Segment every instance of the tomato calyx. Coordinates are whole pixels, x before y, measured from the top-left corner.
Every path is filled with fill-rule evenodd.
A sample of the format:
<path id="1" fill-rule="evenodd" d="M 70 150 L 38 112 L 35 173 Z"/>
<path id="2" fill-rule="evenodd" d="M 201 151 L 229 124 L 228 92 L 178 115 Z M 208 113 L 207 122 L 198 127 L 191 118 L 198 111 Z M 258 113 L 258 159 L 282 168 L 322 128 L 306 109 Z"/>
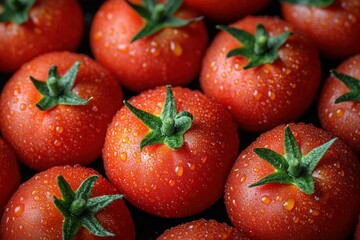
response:
<path id="1" fill-rule="evenodd" d="M 242 68 L 246 69 L 251 68 L 265 64 L 274 62 L 279 56 L 278 51 L 281 46 L 285 43 L 288 38 L 292 33 L 288 31 L 273 37 L 270 37 L 268 33 L 262 24 L 257 24 L 256 29 L 255 35 L 241 29 L 234 28 L 224 25 L 219 25 L 216 27 L 227 32 L 244 45 L 240 48 L 236 48 L 227 53 L 226 57 L 228 58 L 236 56 L 240 56 L 248 58 L 249 62 Z"/>
<path id="2" fill-rule="evenodd" d="M 0 15 L 0 22 L 4 22 L 13 21 L 15 24 L 20 25 L 28 21 L 29 15 L 29 10 L 31 9 L 35 2 L 35 0 L 6 0 L 2 5 L 3 9 Z"/>
<path id="3" fill-rule="evenodd" d="M 173 16 L 175 14 L 182 4 L 183 0 L 168 0 L 163 3 L 156 3 L 156 0 L 143 0 L 144 5 L 137 5 L 130 2 L 127 0 L 125 1 L 144 19 L 146 23 L 144 27 L 132 38 L 131 42 L 133 42 L 144 37 L 149 36 L 165 28 L 176 28 L 185 26 L 195 21 L 199 21 L 203 18 L 201 17 L 189 19 L 181 19 Z"/>
<path id="4" fill-rule="evenodd" d="M 92 99 L 90 98 L 86 100 L 81 98 L 77 95 L 72 92 L 72 88 L 74 84 L 80 65 L 80 61 L 76 61 L 70 69 L 61 77 L 57 74 L 57 66 L 53 66 L 49 69 L 48 78 L 46 82 L 41 81 L 37 80 L 30 75 L 30 79 L 34 85 L 37 90 L 41 93 L 42 97 L 36 105 L 41 111 L 48 110 L 58 105 L 85 105 Z"/>
<path id="5" fill-rule="evenodd" d="M 301 151 L 288 125 L 285 126 L 284 141 L 284 155 L 281 155 L 270 149 L 264 148 L 254 148 L 253 151 L 260 157 L 269 163 L 275 168 L 275 172 L 268 175 L 257 182 L 248 186 L 253 187 L 271 183 L 292 184 L 298 187 L 303 192 L 307 194 L 313 194 L 315 190 L 313 176 L 312 178 L 312 173 L 324 155 L 334 142 L 337 139 L 335 138 L 315 148 L 305 155 L 302 155 Z"/>
<path id="6" fill-rule="evenodd" d="M 96 219 L 95 214 L 115 201 L 124 197 L 121 194 L 107 195 L 91 198 L 90 195 L 98 176 L 94 175 L 84 180 L 75 192 L 72 190 L 69 184 L 62 175 L 58 175 L 58 185 L 63 199 L 59 199 L 53 195 L 53 201 L 56 206 L 64 217 L 63 228 L 62 227 L 63 240 L 72 240 L 82 225 L 83 226 L 94 235 L 99 236 L 115 236 L 114 234 L 106 230 Z"/>
<path id="7" fill-rule="evenodd" d="M 151 130 L 148 133 L 142 140 L 140 143 L 140 151 L 142 151 L 143 147 L 152 145 L 157 144 L 165 144 L 172 149 L 175 150 L 179 148 L 183 145 L 184 141 L 184 134 L 189 130 L 192 125 L 193 117 L 191 113 L 184 111 L 177 114 L 175 100 L 173 95 L 171 86 L 167 84 L 166 89 L 166 94 L 164 106 L 161 113 L 160 117 L 154 115 L 137 108 L 132 105 L 126 101 L 124 101 L 125 106 Z"/>
<path id="8" fill-rule="evenodd" d="M 334 3 L 336 1 L 334 0 L 280 0 L 281 2 L 285 2 L 290 4 L 294 4 L 310 6 L 319 7 L 327 7 Z"/>
<path id="9" fill-rule="evenodd" d="M 335 70 L 331 70 L 331 74 L 345 84 L 350 90 L 351 91 L 341 96 L 335 100 L 335 103 L 338 103 L 348 101 L 360 101 L 360 79 L 357 79 L 348 75 L 338 72 Z"/>

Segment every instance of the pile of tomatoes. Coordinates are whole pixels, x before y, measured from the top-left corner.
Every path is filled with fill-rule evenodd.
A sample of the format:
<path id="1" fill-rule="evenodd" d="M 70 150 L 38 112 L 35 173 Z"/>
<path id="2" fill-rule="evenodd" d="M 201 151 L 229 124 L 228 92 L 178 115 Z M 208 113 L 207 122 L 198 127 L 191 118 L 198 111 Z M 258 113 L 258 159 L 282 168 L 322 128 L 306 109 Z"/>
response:
<path id="1" fill-rule="evenodd" d="M 105 1 L 87 0 L 9 0 L 0 5 L 0 175 L 1 239 L 307 239 L 360 239 L 360 79 L 360 0 L 327 0 L 291 1 L 252 0 L 183 0 L 109 0 Z"/>

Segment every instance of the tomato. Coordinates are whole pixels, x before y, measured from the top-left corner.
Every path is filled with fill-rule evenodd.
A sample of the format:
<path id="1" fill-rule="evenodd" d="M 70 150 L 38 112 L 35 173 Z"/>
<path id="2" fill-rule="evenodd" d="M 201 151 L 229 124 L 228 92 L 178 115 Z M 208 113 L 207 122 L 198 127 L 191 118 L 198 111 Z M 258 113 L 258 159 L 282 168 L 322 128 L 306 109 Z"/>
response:
<path id="1" fill-rule="evenodd" d="M 360 163 L 355 155 L 348 146 L 338 139 L 331 139 L 332 134 L 308 124 L 298 123 L 287 126 L 281 125 L 263 134 L 242 152 L 236 161 L 229 175 L 225 191 L 225 204 L 230 219 L 234 226 L 241 229 L 252 239 L 344 239 L 351 234 L 355 226 L 360 207 Z M 260 157 L 265 154 L 262 148 L 266 148 L 272 162 L 277 164 L 277 168 Z M 260 179 L 264 182 L 265 176 L 275 181 L 262 185 L 256 186 Z M 279 157 L 286 158 L 288 162 L 278 161 Z M 288 137 L 291 133 L 293 141 Z"/>
<path id="2" fill-rule="evenodd" d="M 28 16 L 28 20 L 21 24 L 17 25 L 14 21 L 10 20 L 4 22 L 0 22 L 0 72 L 14 72 L 23 64 L 29 61 L 40 54 L 57 50 L 65 50 L 74 51 L 78 46 L 82 38 L 84 26 L 83 19 L 83 13 L 79 3 L 75 0 L 36 0 L 35 4 L 29 9 Z M 21 2 L 19 1 L 7 1 L 10 2 Z"/>
<path id="3" fill-rule="evenodd" d="M 360 0 L 335 0 L 334 3 L 327 7 L 319 7 L 296 4 L 282 3 L 282 11 L 283 17 L 301 30 L 312 40 L 323 55 L 333 58 L 340 59 L 349 57 L 360 52 L 360 45 L 358 44 L 360 41 Z"/>
<path id="4" fill-rule="evenodd" d="M 91 201 L 96 201 L 96 197 L 111 195 L 116 196 L 117 190 L 107 180 L 94 170 L 77 165 L 73 167 L 69 166 L 57 166 L 37 174 L 21 185 L 11 198 L 5 209 L 2 219 L 1 238 L 10 240 L 15 239 L 88 239 L 135 239 L 135 234 L 133 222 L 128 209 L 122 199 L 114 199 L 99 210 L 95 212 L 95 218 L 101 226 L 109 232 L 113 233 L 117 237 L 100 237 L 96 236 L 83 227 L 79 228 L 74 238 L 62 238 L 62 232 L 64 217 L 55 204 L 53 199 L 59 199 L 63 200 L 63 192 L 61 192 L 58 178 L 60 174 L 69 185 L 72 191 L 79 190 L 81 184 L 85 182 L 84 180 L 91 176 L 98 176 L 96 182 L 91 185 L 90 192 L 84 192 L 83 196 L 89 193 Z M 86 214 L 79 214 L 76 221 L 87 218 Z M 90 199 L 83 198 L 90 204 Z M 90 211 L 89 204 L 85 211 Z"/>
<path id="5" fill-rule="evenodd" d="M 247 15 L 253 14 L 259 11 L 269 4 L 272 0 L 254 0 L 250 1 L 242 0 L 229 0 L 225 1 L 215 0 L 184 0 L 184 3 L 191 8 L 197 9 L 209 19 L 217 23 L 222 22 L 231 22 L 239 19 Z"/>
<path id="6" fill-rule="evenodd" d="M 250 46 L 246 51 L 255 56 L 253 60 L 249 60 L 248 57 L 227 55 L 241 51 L 239 47 L 246 47 L 229 33 L 222 31 L 217 35 L 209 47 L 204 58 L 200 79 L 201 88 L 206 95 L 210 96 L 223 105 L 229 108 L 242 130 L 252 132 L 263 132 L 280 124 L 296 120 L 310 107 L 320 86 L 321 76 L 320 62 L 316 49 L 289 24 L 278 18 L 272 17 L 258 17 L 248 16 L 230 25 L 237 32 L 243 30 L 242 34 L 249 38 L 249 33 L 254 34 L 256 29 L 261 32 L 260 23 L 272 38 L 289 35 L 288 31 L 293 32 L 278 50 L 265 50 L 263 54 L 255 55 L 255 47 Z M 252 67 L 258 63 L 261 55 L 267 59 L 270 54 L 273 61 Z M 254 41 L 248 38 L 247 42 Z M 223 25 L 223 29 L 229 29 Z M 279 55 L 276 59 L 272 57 Z"/>
<path id="7" fill-rule="evenodd" d="M 126 107 L 122 107 L 115 116 L 108 129 L 103 152 L 104 165 L 106 174 L 109 179 L 121 192 L 125 194 L 128 201 L 138 208 L 148 213 L 162 217 L 173 218 L 189 216 L 200 212 L 207 208 L 220 198 L 223 192 L 227 175 L 238 153 L 239 141 L 236 125 L 229 112 L 221 106 L 198 91 L 193 91 L 186 88 L 177 87 L 173 89 L 173 96 L 170 86 L 145 91 L 130 99 L 129 102 L 132 106 L 152 114 L 147 125 L 139 119 Z M 166 131 L 161 127 L 161 133 L 158 132 L 159 128 L 153 124 L 167 125 L 167 121 L 175 123 L 174 132 L 165 136 Z M 161 109 L 167 109 L 171 105 L 171 114 L 167 111 Z M 153 128 L 150 132 L 148 126 Z M 187 125 L 182 129 L 182 124 Z M 163 120 L 159 120 L 159 114 Z M 173 101 L 166 101 L 173 98 Z"/>
<path id="8" fill-rule="evenodd" d="M 352 57 L 343 62 L 336 70 L 340 74 L 344 74 L 352 77 L 354 82 L 354 92 L 342 81 L 333 75 L 329 77 L 323 85 L 318 103 L 318 115 L 322 127 L 340 138 L 350 146 L 355 152 L 360 153 L 360 99 L 359 94 L 360 88 L 355 86 L 360 84 L 360 54 Z M 340 97 L 351 92 L 353 92 L 355 96 L 357 90 L 357 98 L 351 98 L 346 101 L 336 102 L 336 100 Z"/>
<path id="9" fill-rule="evenodd" d="M 185 85 L 192 81 L 199 73 L 204 52 L 207 46 L 208 38 L 207 30 L 203 21 L 196 21 L 187 26 L 174 28 L 170 27 L 166 27 L 159 31 L 143 38 L 131 42 L 134 37 L 145 25 L 146 21 L 139 15 L 123 0 L 111 0 L 103 3 L 93 19 L 90 35 L 91 48 L 94 55 L 97 60 L 116 75 L 121 83 L 130 90 L 139 92 L 143 90 L 166 84 L 177 85 Z M 176 12 L 176 17 L 183 19 L 187 19 L 197 17 L 197 13 L 186 8 L 182 8 Z M 170 3 L 180 2 L 178 0 L 166 1 Z"/>
<path id="10" fill-rule="evenodd" d="M 0 126 L 3 136 L 14 149 L 20 161 L 29 167 L 38 170 L 46 169 L 52 166 L 78 163 L 86 165 L 100 156 L 104 142 L 107 126 L 111 121 L 113 116 L 120 107 L 123 96 L 121 89 L 117 82 L 107 70 L 87 56 L 68 52 L 55 52 L 40 56 L 27 63 L 12 76 L 3 89 L 0 99 Z M 51 75 L 69 76 L 70 68 L 74 74 L 74 66 L 80 67 L 75 77 L 74 87 L 68 86 L 68 96 L 60 96 L 60 105 L 54 106 L 58 98 L 48 97 L 43 97 L 35 87 L 32 81 L 40 85 L 47 79 L 49 69 Z M 62 99 L 72 97 L 79 94 L 80 98 L 76 97 L 70 101 L 78 101 L 87 105 L 74 106 L 61 104 Z M 45 110 L 41 103 L 50 103 L 51 109 Z M 59 94 L 64 92 L 58 89 Z"/>
<path id="11" fill-rule="evenodd" d="M 225 223 L 220 223 L 214 220 L 199 219 L 179 225 L 165 231 L 162 235 L 157 238 L 157 240 L 176 239 L 212 239 L 217 240 L 215 239 L 234 240 L 248 240 L 248 238 L 235 228 L 231 227 Z"/>
<path id="12" fill-rule="evenodd" d="M 4 207 L 10 198 L 13 193 L 17 189 L 20 184 L 20 173 L 15 154 L 8 144 L 4 142 L 4 141 L 0 136 L 0 164 L 2 169 L 0 172 L 0 214 L 2 214 Z"/>

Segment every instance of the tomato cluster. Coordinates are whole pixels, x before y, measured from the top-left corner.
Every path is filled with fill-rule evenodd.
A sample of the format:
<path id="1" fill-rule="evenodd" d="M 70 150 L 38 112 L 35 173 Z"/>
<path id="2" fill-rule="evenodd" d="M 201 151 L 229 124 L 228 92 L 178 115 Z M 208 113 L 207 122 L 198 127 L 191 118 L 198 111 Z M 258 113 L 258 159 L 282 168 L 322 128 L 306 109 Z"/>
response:
<path id="1" fill-rule="evenodd" d="M 60 0 L 7 0 L 0 4 L 0 172 L 1 239 L 301 239 L 360 239 L 360 78 L 360 0 L 258 0 L 254 1 L 232 0 Z"/>

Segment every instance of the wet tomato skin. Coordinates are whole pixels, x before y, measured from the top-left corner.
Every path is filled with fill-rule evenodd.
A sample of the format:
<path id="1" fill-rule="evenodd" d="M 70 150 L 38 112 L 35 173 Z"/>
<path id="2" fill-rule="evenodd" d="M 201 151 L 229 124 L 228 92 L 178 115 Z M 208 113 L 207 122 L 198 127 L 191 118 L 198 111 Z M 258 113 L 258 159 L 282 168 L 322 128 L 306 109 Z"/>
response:
<path id="1" fill-rule="evenodd" d="M 348 87 L 345 84 L 335 77 L 329 76 L 323 85 L 318 103 L 318 115 L 322 127 L 340 138 L 350 146 L 355 152 L 360 153 L 360 101 L 348 101 L 339 103 L 335 103 L 336 99 L 350 91 Z M 342 62 L 336 69 L 336 71 L 353 77 L 360 80 L 360 53 Z"/>
<path id="2" fill-rule="evenodd" d="M 225 1 L 217 0 L 185 0 L 184 3 L 188 6 L 195 9 L 199 10 L 201 14 L 202 14 L 207 18 L 218 23 L 221 22 L 230 22 L 235 21 L 247 15 L 250 15 L 258 12 L 266 6 L 272 1 L 270 0 L 254 0 L 250 1 L 244 0 L 229 0 Z"/>
<path id="3" fill-rule="evenodd" d="M 39 55 L 47 52 L 65 50 L 74 51 L 79 45 L 83 35 L 84 24 L 83 19 L 83 13 L 79 3 L 75 0 L 37 0 L 29 14 L 29 19 L 25 24 L 17 25 L 12 22 L 0 23 L 0 72 L 14 72 L 23 64 L 29 61 Z"/>
<path id="4" fill-rule="evenodd" d="M 216 221 L 211 219 L 211 220 L 200 219 L 189 222 L 181 224 L 165 231 L 162 235 L 157 238 L 157 240 L 187 239 L 210 239 L 217 240 L 215 239 L 232 240 L 248 240 L 250 239 L 235 228 L 230 226 L 225 223 L 220 223 Z"/>
<path id="5" fill-rule="evenodd" d="M 96 14 L 91 27 L 90 40 L 92 52 L 97 60 L 116 75 L 119 81 L 128 89 L 138 92 L 144 90 L 167 84 L 175 86 L 180 85 L 185 85 L 194 80 L 199 73 L 203 55 L 208 44 L 208 36 L 204 21 L 198 21 L 184 27 L 178 28 L 166 28 L 150 36 L 138 40 L 132 43 L 129 42 L 135 35 L 145 24 L 144 20 L 123 0 L 112 0 L 104 2 Z M 197 13 L 186 8 L 181 8 L 175 17 L 187 19 L 197 17 Z"/>
<path id="6" fill-rule="evenodd" d="M 264 133 L 242 152 L 236 161 L 230 173 L 225 190 L 225 202 L 227 211 L 231 221 L 235 227 L 242 229 L 252 239 L 346 239 L 354 229 L 359 211 L 360 193 L 360 164 L 356 156 L 346 144 L 337 139 L 320 161 L 313 173 L 315 184 L 315 194 L 308 195 L 300 191 L 297 186 L 273 183 L 250 188 L 247 187 L 274 171 L 272 166 L 253 152 L 253 148 L 268 148 L 283 155 L 284 125 L 280 125 L 272 130 Z M 299 144 L 302 154 L 306 154 L 311 150 L 333 138 L 332 134 L 308 124 L 298 123 L 300 124 L 290 124 L 290 128 Z"/>
<path id="7" fill-rule="evenodd" d="M 358 44 L 360 41 L 360 1 L 356 0 L 336 0 L 333 4 L 325 8 L 305 6 L 304 5 L 294 4 L 282 3 L 282 14 L 285 19 L 300 29 L 312 40 L 319 50 L 321 54 L 336 59 L 342 59 L 347 58 L 360 52 L 360 45 Z"/>
<path id="8" fill-rule="evenodd" d="M 174 87 L 173 91 L 178 112 L 187 111 L 193 115 L 193 123 L 191 127 L 184 135 L 184 144 L 178 150 L 173 150 L 163 143 L 144 147 L 140 153 L 140 142 L 150 130 L 125 107 L 120 109 L 109 126 L 103 151 L 104 166 L 107 177 L 118 189 L 126 195 L 127 200 L 140 209 L 157 216 L 173 218 L 188 216 L 198 213 L 207 208 L 220 198 L 223 193 L 226 177 L 237 155 L 239 144 L 239 140 L 236 125 L 229 112 L 220 105 L 205 96 L 201 92 L 179 87 Z M 160 115 L 165 100 L 165 86 L 151 90 L 145 91 L 129 100 L 129 102 L 136 107 L 155 115 Z"/>
<path id="9" fill-rule="evenodd" d="M 12 76 L 3 88 L 0 99 L 0 128 L 3 136 L 14 149 L 20 161 L 29 167 L 38 170 L 43 170 L 56 165 L 74 164 L 78 163 L 85 165 L 95 160 L 100 156 L 105 137 L 107 126 L 111 121 L 113 116 L 122 104 L 123 95 L 120 87 L 115 79 L 107 70 L 90 58 L 85 55 L 67 52 L 53 52 L 38 57 L 24 65 Z M 84 99 L 92 98 L 87 105 L 79 106 L 59 105 L 51 109 L 44 111 L 39 110 L 35 105 L 41 98 L 41 94 L 36 90 L 29 77 L 32 76 L 36 79 L 44 81 L 47 79 L 49 68 L 56 64 L 58 73 L 61 77 L 76 61 L 80 61 L 80 67 L 72 91 Z"/>
<path id="10" fill-rule="evenodd" d="M 312 103 L 320 86 L 321 76 L 320 62 L 317 51 L 314 46 L 301 35 L 289 24 L 279 18 L 269 17 L 260 17 L 248 16 L 230 25 L 235 28 L 239 28 L 254 34 L 257 23 L 262 23 L 272 37 L 288 31 L 294 32 L 279 49 L 279 58 L 271 63 L 243 70 L 243 66 L 249 62 L 248 58 L 237 56 L 226 59 L 226 54 L 231 50 L 242 46 L 240 42 L 224 31 L 219 32 L 210 45 L 205 55 L 200 76 L 200 82 L 201 88 L 205 94 L 212 97 L 217 101 L 228 108 L 238 123 L 240 129 L 250 132 L 263 132 L 283 123 L 293 121 L 303 115 Z"/>
<path id="11" fill-rule="evenodd" d="M 20 172 L 15 153 L 7 143 L 0 137 L 0 164 L 1 168 L 0 175 L 0 213 L 2 214 L 4 207 L 10 198 L 13 193 L 17 189 L 20 184 Z"/>
<path id="12" fill-rule="evenodd" d="M 1 238 L 10 240 L 21 239 L 27 240 L 36 239 L 47 239 L 62 240 L 62 226 L 64 218 L 54 204 L 52 198 L 54 195 L 58 198 L 62 198 L 57 182 L 58 175 L 62 175 L 70 185 L 74 192 L 84 180 L 93 175 L 99 176 L 92 191 L 91 197 L 116 194 L 118 193 L 115 187 L 111 184 L 95 170 L 77 165 L 73 167 L 68 166 L 57 166 L 37 174 L 27 181 L 23 183 L 11 198 L 5 209 L 2 219 Z M 82 226 L 74 239 L 78 240 L 82 239 L 86 240 L 105 239 L 135 239 L 135 232 L 133 222 L 128 209 L 123 200 L 119 199 L 100 211 L 95 215 L 97 219 L 104 228 L 113 233 L 116 234 L 116 238 L 112 237 L 98 237 L 91 234 Z"/>

